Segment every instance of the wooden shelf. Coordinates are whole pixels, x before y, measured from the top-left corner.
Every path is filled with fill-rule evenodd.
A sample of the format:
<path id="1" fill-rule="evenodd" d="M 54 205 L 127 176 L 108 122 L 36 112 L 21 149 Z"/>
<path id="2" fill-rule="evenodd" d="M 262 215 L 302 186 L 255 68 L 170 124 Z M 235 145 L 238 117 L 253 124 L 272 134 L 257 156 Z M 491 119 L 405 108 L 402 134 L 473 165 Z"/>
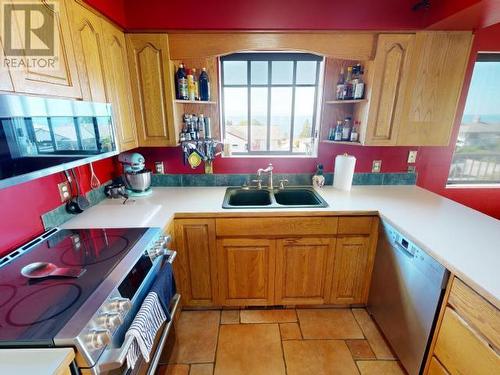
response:
<path id="1" fill-rule="evenodd" d="M 210 101 L 192 100 L 177 100 L 176 98 L 175 103 L 184 104 L 204 104 L 211 105 L 218 104 L 214 101 Z"/>
<path id="2" fill-rule="evenodd" d="M 351 100 L 333 100 L 325 101 L 326 104 L 354 104 L 358 103 L 367 102 L 367 99 L 355 99 Z"/>
<path id="3" fill-rule="evenodd" d="M 338 144 L 353 145 L 357 145 L 361 146 L 362 144 L 360 142 L 342 141 L 324 140 L 320 141 L 323 143 Z"/>

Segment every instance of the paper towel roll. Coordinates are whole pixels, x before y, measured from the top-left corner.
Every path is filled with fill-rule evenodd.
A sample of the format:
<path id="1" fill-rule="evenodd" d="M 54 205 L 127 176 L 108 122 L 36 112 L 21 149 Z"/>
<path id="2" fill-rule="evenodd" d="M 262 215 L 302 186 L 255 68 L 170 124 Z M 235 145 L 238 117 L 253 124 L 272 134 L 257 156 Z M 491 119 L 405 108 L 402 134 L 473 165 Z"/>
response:
<path id="1" fill-rule="evenodd" d="M 352 184 L 353 177 L 355 168 L 356 158 L 351 155 L 346 154 L 342 155 L 337 155 L 335 159 L 334 177 L 334 181 L 333 186 L 340 190 L 346 191 L 350 191 Z"/>

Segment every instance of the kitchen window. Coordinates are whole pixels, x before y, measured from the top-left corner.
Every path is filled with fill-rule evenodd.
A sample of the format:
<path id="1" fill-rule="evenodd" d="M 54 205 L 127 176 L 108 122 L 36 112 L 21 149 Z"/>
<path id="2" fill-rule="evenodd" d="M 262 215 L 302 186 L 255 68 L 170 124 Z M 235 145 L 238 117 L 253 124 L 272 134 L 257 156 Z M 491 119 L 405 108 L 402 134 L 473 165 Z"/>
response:
<path id="1" fill-rule="evenodd" d="M 480 186 L 492 184 L 500 184 L 500 54 L 479 54 L 475 64 L 459 131 L 457 142 L 450 169 L 448 180 L 448 186 L 459 185 L 473 185 Z"/>
<path id="2" fill-rule="evenodd" d="M 231 54 L 220 58 L 221 70 L 222 116 L 224 143 L 230 144 L 232 155 L 292 155 L 314 156 L 317 151 L 316 133 L 317 129 L 320 85 L 319 85 L 323 64 L 323 57 L 306 53 L 256 53 Z"/>

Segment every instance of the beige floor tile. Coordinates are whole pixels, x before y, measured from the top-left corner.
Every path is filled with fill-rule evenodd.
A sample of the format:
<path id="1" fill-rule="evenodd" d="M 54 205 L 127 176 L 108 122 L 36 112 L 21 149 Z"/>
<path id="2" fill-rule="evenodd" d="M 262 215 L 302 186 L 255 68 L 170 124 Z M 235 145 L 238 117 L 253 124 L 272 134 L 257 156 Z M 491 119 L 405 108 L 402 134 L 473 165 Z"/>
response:
<path id="1" fill-rule="evenodd" d="M 161 366 L 157 369 L 156 374 L 157 375 L 188 375 L 189 373 L 189 365 L 170 365 L 166 366 Z"/>
<path id="2" fill-rule="evenodd" d="M 175 330 L 175 335 L 176 339 L 168 363 L 172 364 L 175 363 L 209 363 L 214 361 L 216 349 L 220 317 L 220 311 L 183 311 L 177 324 Z"/>
<path id="3" fill-rule="evenodd" d="M 304 339 L 364 339 L 363 334 L 354 317 L 350 309 L 302 309 L 297 311 L 300 323 L 302 334 Z"/>
<path id="4" fill-rule="evenodd" d="M 365 309 L 352 309 L 354 315 L 369 343 L 377 359 L 396 359 L 375 324 L 370 317 Z"/>
<path id="5" fill-rule="evenodd" d="M 275 323 L 296 322 L 298 318 L 294 309 L 280 309 L 276 310 L 241 310 L 240 313 L 241 323 Z"/>
<path id="6" fill-rule="evenodd" d="M 240 314 L 239 310 L 223 310 L 221 313 L 221 324 L 239 324 L 240 320 Z"/>
<path id="7" fill-rule="evenodd" d="M 352 356 L 355 360 L 362 359 L 376 359 L 376 358 L 367 340 L 346 340 L 346 343 L 350 351 Z"/>
<path id="8" fill-rule="evenodd" d="M 283 358 L 279 329 L 277 324 L 242 324 L 238 325 L 222 325 L 220 329 L 215 368 L 215 375 L 285 375 L 285 369 Z"/>
<path id="9" fill-rule="evenodd" d="M 358 370 L 344 341 L 340 340 L 293 340 L 291 341 L 283 341 L 283 345 L 288 375 L 344 375 L 358 374 Z"/>
<path id="10" fill-rule="evenodd" d="M 283 340 L 298 340 L 302 339 L 302 337 L 299 325 L 296 323 L 281 323 L 279 324 L 281 336 L 282 341 Z"/>
<path id="11" fill-rule="evenodd" d="M 405 375 L 405 371 L 401 369 L 400 364 L 396 361 L 357 361 L 357 365 L 360 371 L 361 375 Z"/>
<path id="12" fill-rule="evenodd" d="M 212 375 L 213 373 L 213 365 L 214 364 L 211 363 L 207 364 L 195 364 L 191 365 L 191 369 L 190 370 L 189 375 Z"/>

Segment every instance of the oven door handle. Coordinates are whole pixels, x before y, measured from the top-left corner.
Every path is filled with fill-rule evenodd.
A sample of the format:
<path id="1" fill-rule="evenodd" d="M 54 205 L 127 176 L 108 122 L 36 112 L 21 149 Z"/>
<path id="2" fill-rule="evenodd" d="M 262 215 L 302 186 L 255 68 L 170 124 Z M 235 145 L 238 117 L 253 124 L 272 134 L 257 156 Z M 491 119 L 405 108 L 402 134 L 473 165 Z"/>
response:
<path id="1" fill-rule="evenodd" d="M 122 345 L 121 347 L 105 351 L 102 356 L 97 365 L 99 370 L 98 373 L 107 372 L 122 367 L 126 361 L 126 357 L 134 338 L 129 337 Z M 155 351 L 162 350 L 174 320 L 179 305 L 180 295 L 176 294 L 172 300 L 174 304 L 171 313 L 172 319 L 168 322 L 163 331 Z M 155 353 L 151 362 L 151 365 L 155 364 L 156 367 L 159 359 Z"/>

